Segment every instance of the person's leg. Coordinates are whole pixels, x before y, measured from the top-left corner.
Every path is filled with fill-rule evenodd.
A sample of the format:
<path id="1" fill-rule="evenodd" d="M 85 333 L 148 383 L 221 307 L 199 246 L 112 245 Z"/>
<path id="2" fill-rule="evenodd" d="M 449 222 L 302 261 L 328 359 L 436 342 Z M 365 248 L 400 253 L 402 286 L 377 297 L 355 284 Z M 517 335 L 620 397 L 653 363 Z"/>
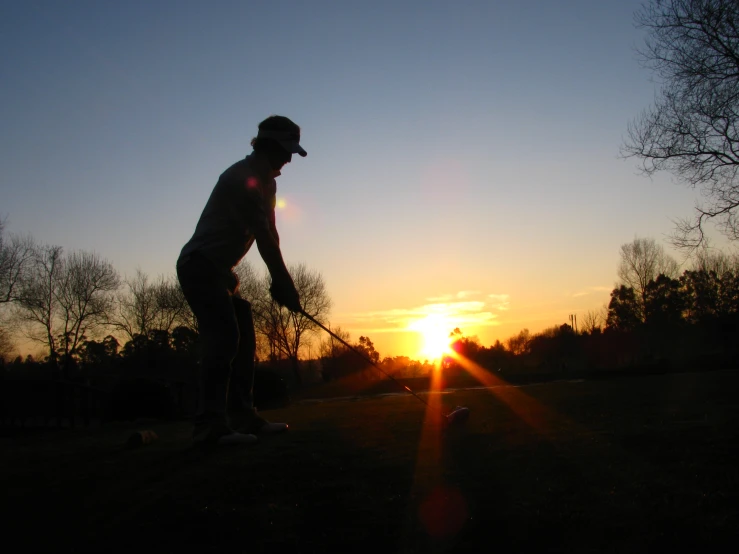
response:
<path id="1" fill-rule="evenodd" d="M 231 414 L 253 409 L 253 389 L 255 365 L 256 343 L 256 337 L 251 306 L 246 300 L 234 295 L 232 301 L 239 332 L 239 344 L 237 354 L 233 362 L 229 390 L 228 408 Z"/>
<path id="2" fill-rule="evenodd" d="M 240 334 L 240 340 L 238 354 L 232 365 L 231 384 L 229 391 L 229 415 L 234 426 L 240 433 L 255 434 L 273 434 L 286 431 L 289 426 L 285 423 L 279 423 L 269 422 L 258 414 L 254 406 L 253 397 L 253 390 L 255 366 L 256 339 L 251 305 L 245 300 L 233 295 L 233 303 Z"/>
<path id="3" fill-rule="evenodd" d="M 226 411 L 231 364 L 238 350 L 239 338 L 238 324 L 227 284 L 223 282 L 206 260 L 196 258 L 178 268 L 178 276 L 184 294 L 198 322 L 198 330 L 202 347 L 199 404 L 196 416 L 193 437 L 197 442 L 225 442 L 220 439 L 234 432 L 228 426 Z"/>

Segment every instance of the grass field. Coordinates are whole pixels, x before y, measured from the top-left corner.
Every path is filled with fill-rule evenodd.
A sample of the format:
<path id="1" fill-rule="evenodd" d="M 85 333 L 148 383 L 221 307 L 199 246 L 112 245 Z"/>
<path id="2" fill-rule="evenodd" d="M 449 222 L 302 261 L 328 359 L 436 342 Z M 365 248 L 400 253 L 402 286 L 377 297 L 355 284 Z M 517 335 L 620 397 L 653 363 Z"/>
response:
<path id="1" fill-rule="evenodd" d="M 427 397 L 432 407 L 447 412 L 456 405 L 470 406 L 471 418 L 464 427 L 441 430 L 437 417 L 411 396 L 303 403 L 265 413 L 270 419 L 291 422 L 290 432 L 252 447 L 236 447 L 208 454 L 190 449 L 188 423 L 114 424 L 97 431 L 69 431 L 1 439 L 4 544 L 21 537 L 22 551 L 297 552 L 655 552 L 675 548 L 713 552 L 739 537 L 739 402 L 739 372 L 726 371 L 622 378 L 464 391 Z M 157 443 L 137 449 L 123 449 L 128 434 L 136 428 L 151 428 L 161 436 Z"/>

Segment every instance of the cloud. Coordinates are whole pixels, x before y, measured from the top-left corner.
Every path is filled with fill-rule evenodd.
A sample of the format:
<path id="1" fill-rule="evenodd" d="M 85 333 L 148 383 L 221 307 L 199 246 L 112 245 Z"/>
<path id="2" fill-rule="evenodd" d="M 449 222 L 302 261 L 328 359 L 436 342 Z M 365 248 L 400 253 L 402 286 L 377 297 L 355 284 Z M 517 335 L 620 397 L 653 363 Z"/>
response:
<path id="1" fill-rule="evenodd" d="M 455 293 L 445 294 L 438 296 L 426 298 L 427 302 L 437 303 L 438 302 L 449 302 L 455 300 L 459 300 L 472 297 L 479 296 L 482 294 L 480 291 L 470 290 L 463 290 Z"/>
<path id="2" fill-rule="evenodd" d="M 445 294 L 427 299 L 427 303 L 419 306 L 408 308 L 399 308 L 352 314 L 353 326 L 372 326 L 371 332 L 387 332 L 410 331 L 413 324 L 428 317 L 438 317 L 449 323 L 450 330 L 455 328 L 495 326 L 500 324 L 499 315 L 493 311 L 503 311 L 509 308 L 508 294 L 490 294 L 486 295 L 480 291 L 464 290 L 451 294 Z"/>
<path id="3" fill-rule="evenodd" d="M 481 292 L 479 291 L 459 291 L 456 295 L 457 298 L 461 299 L 466 298 L 472 296 L 477 296 L 481 294 Z"/>
<path id="4" fill-rule="evenodd" d="M 570 294 L 574 298 L 591 295 L 596 293 L 609 292 L 612 290 L 612 287 L 604 286 L 591 286 L 584 290 L 574 293 Z"/>
<path id="5" fill-rule="evenodd" d="M 455 296 L 450 294 L 440 296 L 427 298 L 427 302 L 447 302 L 452 300 L 456 297 Z"/>
<path id="6" fill-rule="evenodd" d="M 497 310 L 502 311 L 508 310 L 509 302 L 509 294 L 489 294 L 487 297 L 487 302 L 490 307 Z"/>

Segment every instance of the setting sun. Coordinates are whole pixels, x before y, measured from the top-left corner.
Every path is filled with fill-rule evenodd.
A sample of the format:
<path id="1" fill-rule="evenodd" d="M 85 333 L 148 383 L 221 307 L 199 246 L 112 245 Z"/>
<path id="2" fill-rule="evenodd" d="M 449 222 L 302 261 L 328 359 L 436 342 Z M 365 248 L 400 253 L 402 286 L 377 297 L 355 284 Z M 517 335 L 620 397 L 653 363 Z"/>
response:
<path id="1" fill-rule="evenodd" d="M 446 317 L 437 314 L 433 314 L 410 324 L 409 328 L 417 332 L 422 336 L 423 342 L 418 354 L 430 360 L 437 360 L 450 351 L 450 333 L 453 326 Z"/>

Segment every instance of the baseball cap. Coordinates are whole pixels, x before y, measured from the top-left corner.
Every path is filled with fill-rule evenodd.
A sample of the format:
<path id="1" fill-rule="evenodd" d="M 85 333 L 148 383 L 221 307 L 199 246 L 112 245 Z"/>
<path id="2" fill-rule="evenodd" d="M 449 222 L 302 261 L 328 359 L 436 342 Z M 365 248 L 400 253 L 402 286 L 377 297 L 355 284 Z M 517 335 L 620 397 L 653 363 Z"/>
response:
<path id="1" fill-rule="evenodd" d="M 300 133 L 299 129 L 286 129 L 282 130 L 278 129 L 260 129 L 258 132 L 257 138 L 269 138 L 277 141 L 286 151 L 294 154 L 298 154 L 303 157 L 307 156 L 306 150 L 299 144 L 300 138 Z"/>

